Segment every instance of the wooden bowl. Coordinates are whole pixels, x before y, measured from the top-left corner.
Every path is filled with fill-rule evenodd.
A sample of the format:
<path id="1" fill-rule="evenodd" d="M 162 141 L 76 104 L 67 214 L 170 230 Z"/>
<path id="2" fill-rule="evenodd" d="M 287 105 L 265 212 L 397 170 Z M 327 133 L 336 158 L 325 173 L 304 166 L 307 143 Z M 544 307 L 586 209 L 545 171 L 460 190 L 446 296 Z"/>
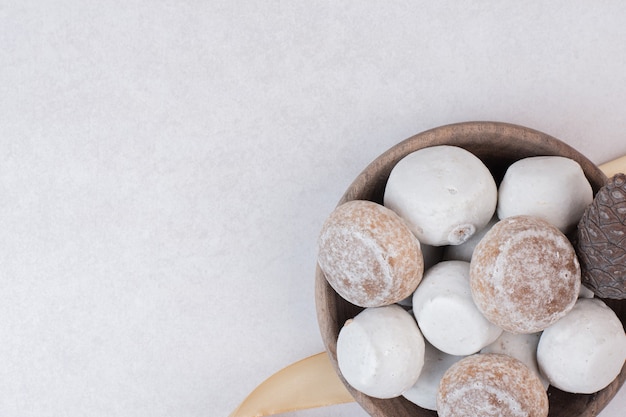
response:
<path id="1" fill-rule="evenodd" d="M 468 122 L 439 127 L 413 136 L 392 147 L 377 158 L 356 178 L 346 191 L 339 203 L 360 199 L 382 203 L 385 185 L 391 170 L 398 161 L 409 153 L 422 148 L 439 145 L 455 145 L 466 149 L 480 158 L 490 168 L 498 184 L 507 167 L 515 161 L 525 157 L 544 155 L 559 155 L 573 159 L 581 165 L 595 193 L 608 180 L 602 171 L 583 155 L 568 145 L 555 138 L 535 130 L 516 125 L 494 122 Z M 369 397 L 355 390 L 343 379 L 337 365 L 336 344 L 339 331 L 346 320 L 358 314 L 362 309 L 342 299 L 328 284 L 319 266 L 316 272 L 316 306 L 319 325 L 325 346 L 335 370 L 357 402 L 373 417 L 410 417 L 437 416 L 436 412 L 423 409 L 401 397 L 384 400 Z M 615 395 L 626 379 L 626 365 L 617 378 L 606 388 L 594 394 L 584 395 L 565 393 L 553 387 L 549 387 L 550 417 L 596 416 Z M 603 300 L 613 309 L 624 325 L 626 318 L 626 301 Z"/>

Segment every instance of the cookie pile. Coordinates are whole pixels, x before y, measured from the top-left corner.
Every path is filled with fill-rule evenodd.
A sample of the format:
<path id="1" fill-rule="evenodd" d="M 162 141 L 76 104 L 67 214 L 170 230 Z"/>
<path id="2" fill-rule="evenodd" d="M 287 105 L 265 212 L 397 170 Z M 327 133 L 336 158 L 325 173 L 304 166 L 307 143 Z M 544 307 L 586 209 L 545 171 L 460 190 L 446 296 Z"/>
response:
<path id="1" fill-rule="evenodd" d="M 391 398 L 402 396 L 421 407 L 437 411 L 440 416 L 483 415 L 508 416 L 520 411 L 530 416 L 548 416 L 548 385 L 573 393 L 594 393 L 609 385 L 619 373 L 626 359 L 626 334 L 616 314 L 580 282 L 588 266 L 581 267 L 576 249 L 568 237 L 585 227 L 581 219 L 594 201 L 593 191 L 580 166 L 571 159 L 556 156 L 526 157 L 510 165 L 499 185 L 481 160 L 460 146 L 435 146 L 415 151 L 399 161 L 389 175 L 382 204 L 358 200 L 339 205 L 324 222 L 318 243 L 318 263 L 330 286 L 347 301 L 365 309 L 342 326 L 337 342 L 337 360 L 343 376 L 352 387 L 374 398 Z"/>

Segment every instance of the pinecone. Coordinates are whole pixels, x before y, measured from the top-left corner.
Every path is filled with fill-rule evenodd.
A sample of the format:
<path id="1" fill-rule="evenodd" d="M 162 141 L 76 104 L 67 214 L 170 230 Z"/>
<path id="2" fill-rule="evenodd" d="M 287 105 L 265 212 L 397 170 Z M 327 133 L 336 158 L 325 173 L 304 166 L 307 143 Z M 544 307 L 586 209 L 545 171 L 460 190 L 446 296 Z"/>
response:
<path id="1" fill-rule="evenodd" d="M 592 204 L 587 208 L 578 225 L 576 244 L 576 249 L 581 267 L 582 283 L 594 292 L 599 298 L 626 299 L 626 175 L 618 174 L 613 177 L 597 193 Z"/>

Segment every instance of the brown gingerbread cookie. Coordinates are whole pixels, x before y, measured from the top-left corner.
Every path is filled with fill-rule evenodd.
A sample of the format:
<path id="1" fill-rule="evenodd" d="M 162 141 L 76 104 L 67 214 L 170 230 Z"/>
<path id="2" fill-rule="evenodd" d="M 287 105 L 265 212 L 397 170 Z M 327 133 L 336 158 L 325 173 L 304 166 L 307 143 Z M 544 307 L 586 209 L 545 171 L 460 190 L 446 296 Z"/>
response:
<path id="1" fill-rule="evenodd" d="M 437 409 L 439 417 L 485 416 L 510 417 L 523 415 L 530 417 L 547 417 L 549 409 L 549 403 L 548 396 L 538 376 L 519 360 L 503 354 L 488 353 L 468 356 L 452 365 L 446 372 L 441 380 L 437 396 Z"/>
<path id="2" fill-rule="evenodd" d="M 567 314 L 573 307 L 580 289 L 580 267 L 572 244 L 556 227 L 542 219 L 531 216 L 513 216 L 501 220 L 490 229 L 475 248 L 470 265 L 470 285 L 474 301 L 479 309 L 489 321 L 512 333 L 533 333 L 543 330 Z"/>
<path id="3" fill-rule="evenodd" d="M 393 211 L 379 204 L 370 201 L 354 200 L 341 205 L 332 212 L 323 225 L 318 241 L 318 263 L 328 282 L 340 296 L 359 307 L 377 307 L 395 303 L 411 295 L 421 280 L 423 273 L 423 258 L 420 243 L 402 219 Z"/>

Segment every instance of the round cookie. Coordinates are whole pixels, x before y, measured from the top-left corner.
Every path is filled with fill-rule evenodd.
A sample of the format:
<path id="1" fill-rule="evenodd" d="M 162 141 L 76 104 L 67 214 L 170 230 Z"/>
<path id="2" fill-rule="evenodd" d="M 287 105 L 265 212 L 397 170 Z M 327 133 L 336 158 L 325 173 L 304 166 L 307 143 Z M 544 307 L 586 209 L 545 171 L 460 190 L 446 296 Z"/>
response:
<path id="1" fill-rule="evenodd" d="M 347 321 L 340 331 L 337 342 L 337 358 L 339 368 L 343 376 L 350 385 L 364 394 L 377 398 L 391 398 L 399 396 L 416 383 L 424 364 L 425 344 L 423 336 L 411 315 L 401 307 L 396 305 L 374 308 L 367 308 L 352 319 Z"/>
<path id="2" fill-rule="evenodd" d="M 318 240 L 318 263 L 328 282 L 341 297 L 356 305 L 364 307 L 376 307 L 397 302 L 411 295 L 421 280 L 423 273 L 423 258 L 419 242 L 400 217 L 388 208 L 370 201 L 356 200 L 338 206 L 325 221 Z"/>
<path id="3" fill-rule="evenodd" d="M 519 416 L 538 417 L 544 417 L 548 415 L 548 409 L 549 405 L 547 393 L 538 377 L 525 365 L 521 361 L 503 354 L 488 353 L 472 355 L 461 360 L 450 367 L 441 380 L 437 397 L 437 410 L 439 417 L 461 417 L 472 416 L 515 417 Z"/>
<path id="4" fill-rule="evenodd" d="M 411 229 L 422 243 L 437 246 L 461 244 L 486 225 L 494 214 L 497 202 L 497 187 L 491 173 L 481 160 L 467 150 L 454 146 L 442 145 L 420 149 L 406 156 L 396 164 L 389 175 L 384 194 L 384 205 L 393 210 L 406 220 Z"/>
<path id="5" fill-rule="evenodd" d="M 511 333 L 532 333 L 539 332 L 567 314 L 573 308 L 580 290 L 580 267 L 573 247 L 569 241 L 556 227 L 541 219 L 529 216 L 515 216 L 500 221 L 487 233 L 475 248 L 470 267 L 470 285 L 473 298 L 479 310 L 492 322 Z"/>
<path id="6" fill-rule="evenodd" d="M 618 376 L 626 359 L 626 337 L 622 324 L 614 312 L 602 300 L 580 298 L 569 314 L 545 330 L 541 336 L 537 350 L 537 360 L 542 372 L 554 386 L 564 391 L 573 393 L 590 394 L 605 388 Z"/>
<path id="7" fill-rule="evenodd" d="M 538 156 L 521 159 L 509 166 L 499 187 L 497 214 L 500 219 L 520 215 L 530 215 L 541 218 L 558 227 L 564 234 L 574 229 L 586 208 L 593 201 L 593 192 L 591 186 L 579 164 L 571 159 L 558 156 Z"/>
<path id="8" fill-rule="evenodd" d="M 487 320 L 476 306 L 472 298 L 469 282 L 470 263 L 462 261 L 445 261 L 437 264 L 428 270 L 413 296 L 413 313 L 424 336 L 430 343 L 438 349 L 448 354 L 460 356 L 475 353 L 498 338 L 502 332 L 501 328 Z"/>
<path id="9" fill-rule="evenodd" d="M 446 371 L 455 363 L 464 358 L 464 356 L 456 356 L 447 354 L 437 349 L 426 341 L 424 364 L 419 377 L 416 383 L 402 394 L 406 399 L 423 408 L 436 411 L 436 401 L 439 384 L 441 379 Z"/>

